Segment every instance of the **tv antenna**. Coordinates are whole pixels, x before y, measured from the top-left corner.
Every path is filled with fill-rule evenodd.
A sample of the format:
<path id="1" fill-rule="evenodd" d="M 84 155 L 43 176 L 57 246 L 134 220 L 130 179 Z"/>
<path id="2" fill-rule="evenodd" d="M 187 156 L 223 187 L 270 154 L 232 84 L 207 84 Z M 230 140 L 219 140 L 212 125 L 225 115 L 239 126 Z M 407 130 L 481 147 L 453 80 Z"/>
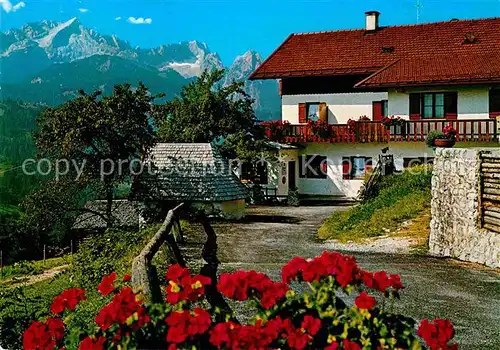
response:
<path id="1" fill-rule="evenodd" d="M 422 1 L 420 0 L 416 0 L 415 8 L 416 7 L 417 24 L 421 23 L 420 22 L 421 11 L 423 7 Z"/>

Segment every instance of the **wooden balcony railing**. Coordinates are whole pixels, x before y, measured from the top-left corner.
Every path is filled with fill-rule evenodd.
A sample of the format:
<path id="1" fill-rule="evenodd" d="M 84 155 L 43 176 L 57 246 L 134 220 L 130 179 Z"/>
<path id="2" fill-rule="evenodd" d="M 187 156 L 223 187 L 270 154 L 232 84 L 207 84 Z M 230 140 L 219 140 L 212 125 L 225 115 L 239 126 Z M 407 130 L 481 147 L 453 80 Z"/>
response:
<path id="1" fill-rule="evenodd" d="M 286 143 L 306 143 L 310 142 L 337 143 L 359 143 L 382 142 L 424 141 L 430 130 L 438 130 L 442 131 L 446 126 L 450 125 L 457 130 L 457 141 L 461 142 L 466 141 L 483 142 L 498 141 L 497 128 L 497 123 L 496 119 L 468 119 L 466 120 L 429 120 L 405 121 L 400 125 L 396 125 L 387 127 L 380 122 L 366 121 L 358 122 L 354 125 L 349 126 L 346 124 L 331 124 L 328 131 L 317 132 L 307 125 L 289 125 L 272 132 L 268 131 L 268 134 L 273 140 Z"/>
<path id="2" fill-rule="evenodd" d="M 429 120 L 407 121 L 401 126 L 393 126 L 389 128 L 391 141 L 424 141 L 430 130 L 438 130 L 442 131 L 446 126 L 451 125 L 457 132 L 457 141 L 468 141 L 481 142 L 498 141 L 497 134 L 497 123 L 496 119 L 463 119 L 459 120 Z"/>

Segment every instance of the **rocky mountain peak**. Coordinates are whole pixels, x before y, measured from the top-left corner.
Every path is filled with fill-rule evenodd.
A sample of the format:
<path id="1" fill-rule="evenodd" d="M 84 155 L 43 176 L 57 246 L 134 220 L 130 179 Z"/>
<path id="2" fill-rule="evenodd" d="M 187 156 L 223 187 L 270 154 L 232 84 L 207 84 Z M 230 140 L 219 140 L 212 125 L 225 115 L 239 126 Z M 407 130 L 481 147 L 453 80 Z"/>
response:
<path id="1" fill-rule="evenodd" d="M 94 29 L 85 27 L 76 17 L 64 21 L 50 21 L 46 20 L 35 23 L 29 23 L 17 29 L 0 32 L 0 61 L 2 68 L 1 83 L 20 87 L 11 91 L 11 96 L 17 99 L 29 95 L 34 102 L 43 102 L 49 96 L 59 96 L 60 86 L 68 86 L 69 91 L 77 91 L 79 83 L 78 76 L 92 77 L 93 84 L 85 87 L 90 90 L 103 85 L 109 86 L 132 79 L 138 81 L 147 76 L 152 89 L 162 91 L 170 86 L 174 95 L 190 79 L 198 76 L 204 71 L 225 68 L 218 54 L 211 51 L 206 43 L 195 40 L 163 45 L 146 49 L 131 46 L 127 41 L 122 40 L 115 35 L 103 35 Z M 234 81 L 247 81 L 248 77 L 262 61 L 262 57 L 256 51 L 250 50 L 236 58 L 231 66 L 227 68 L 224 83 L 228 84 Z M 263 90 L 268 89 L 279 99 L 275 81 L 263 82 L 247 82 L 246 91 L 256 99 L 256 109 L 266 105 Z M 56 92 L 49 89 L 53 86 L 57 86 Z M 32 90 L 27 94 L 27 85 Z M 267 116 L 275 113 L 266 112 Z M 43 89 L 48 89 L 44 94 Z M 141 72 L 139 76 L 135 73 Z"/>
<path id="2" fill-rule="evenodd" d="M 210 53 L 210 51 L 206 43 L 197 41 L 198 40 L 193 40 L 188 43 L 188 45 L 192 53 L 196 55 L 203 53 Z"/>
<path id="3" fill-rule="evenodd" d="M 233 63 L 229 68 L 226 75 L 226 82 L 231 80 L 236 81 L 240 81 L 248 79 L 248 77 L 262 62 L 262 58 L 259 53 L 252 50 L 250 50 L 241 55 L 237 56 Z"/>

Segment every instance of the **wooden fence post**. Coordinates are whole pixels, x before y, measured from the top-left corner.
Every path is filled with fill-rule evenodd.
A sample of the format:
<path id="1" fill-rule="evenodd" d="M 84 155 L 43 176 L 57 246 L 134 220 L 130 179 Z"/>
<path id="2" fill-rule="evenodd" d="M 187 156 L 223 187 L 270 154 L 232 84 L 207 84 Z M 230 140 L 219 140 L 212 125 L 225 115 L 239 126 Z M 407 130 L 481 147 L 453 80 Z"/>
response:
<path id="1" fill-rule="evenodd" d="M 162 244 L 166 242 L 171 254 L 175 259 L 178 264 L 184 267 L 187 266 L 176 243 L 175 238 L 171 233 L 177 217 L 177 211 L 184 205 L 182 204 L 177 207 L 169 211 L 165 220 L 161 227 L 140 253 L 133 261 L 132 270 L 132 285 L 136 292 L 140 291 L 153 302 L 161 302 L 162 297 L 156 272 L 152 264 L 152 259 L 158 251 Z"/>

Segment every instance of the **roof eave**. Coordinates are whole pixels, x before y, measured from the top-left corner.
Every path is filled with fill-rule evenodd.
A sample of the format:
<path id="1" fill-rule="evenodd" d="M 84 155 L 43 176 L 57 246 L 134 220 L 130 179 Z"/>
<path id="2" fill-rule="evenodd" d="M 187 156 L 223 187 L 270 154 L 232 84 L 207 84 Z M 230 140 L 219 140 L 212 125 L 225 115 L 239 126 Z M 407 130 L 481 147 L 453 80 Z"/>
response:
<path id="1" fill-rule="evenodd" d="M 249 77 L 248 79 L 251 80 L 256 80 L 260 78 L 255 78 L 256 74 L 261 68 L 265 66 L 265 65 L 279 50 L 280 49 L 287 43 L 294 34 L 292 33 L 270 54 L 262 63 Z"/>
<path id="2" fill-rule="evenodd" d="M 324 77 L 347 76 L 368 74 L 372 74 L 377 72 L 381 67 L 372 67 L 370 68 L 341 68 L 325 70 L 301 71 L 288 72 L 272 73 L 264 73 L 254 72 L 249 80 L 283 79 L 290 78 Z"/>
<path id="3" fill-rule="evenodd" d="M 485 78 L 463 79 L 447 79 L 428 81 L 398 82 L 378 83 L 374 83 L 356 84 L 355 88 L 367 88 L 374 89 L 385 88 L 383 89 L 392 88 L 405 88 L 414 87 L 437 86 L 450 85 L 454 86 L 461 85 L 478 85 L 485 84 L 500 83 L 500 77 L 496 77 L 494 78 Z"/>

